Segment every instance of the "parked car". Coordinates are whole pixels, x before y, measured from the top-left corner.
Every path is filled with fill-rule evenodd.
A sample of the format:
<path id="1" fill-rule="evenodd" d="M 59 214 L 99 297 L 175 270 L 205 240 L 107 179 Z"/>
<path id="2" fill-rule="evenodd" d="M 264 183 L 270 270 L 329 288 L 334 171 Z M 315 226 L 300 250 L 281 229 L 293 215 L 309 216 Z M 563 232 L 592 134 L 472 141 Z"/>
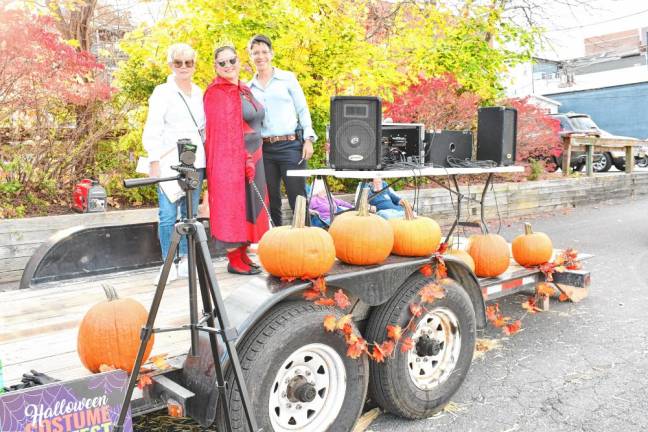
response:
<path id="1" fill-rule="evenodd" d="M 577 134 L 581 134 L 599 137 L 636 140 L 636 138 L 613 135 L 597 126 L 589 115 L 570 112 L 566 113 L 550 114 L 560 121 L 560 135 L 562 140 L 568 139 L 570 135 Z M 593 169 L 596 172 L 606 172 L 614 165 L 618 170 L 625 170 L 625 153 L 623 150 L 600 153 L 594 154 Z M 582 170 L 586 163 L 585 152 L 572 152 L 571 159 L 571 166 L 576 171 Z M 552 160 L 558 167 L 562 167 L 562 149 L 555 149 L 550 156 Z M 639 150 L 637 150 L 636 159 L 639 159 Z"/>

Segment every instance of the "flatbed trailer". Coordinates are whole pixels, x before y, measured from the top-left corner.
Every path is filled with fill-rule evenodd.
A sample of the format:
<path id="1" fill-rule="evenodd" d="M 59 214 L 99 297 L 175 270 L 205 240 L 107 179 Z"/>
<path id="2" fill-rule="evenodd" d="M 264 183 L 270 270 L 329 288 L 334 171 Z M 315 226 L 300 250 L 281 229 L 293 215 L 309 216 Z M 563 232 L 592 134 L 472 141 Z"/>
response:
<path id="1" fill-rule="evenodd" d="M 537 283 L 545 280 L 545 274 L 536 268 L 522 268 L 513 261 L 505 273 L 496 278 L 479 278 L 460 260 L 446 254 L 445 260 L 450 281 L 445 285 L 446 297 L 435 302 L 417 322 L 412 336 L 416 347 L 407 353 L 396 352 L 385 363 L 347 357 L 345 341 L 340 335 L 325 332 L 322 324 L 325 314 L 343 314 L 339 309 L 316 305 L 303 299 L 303 293 L 313 285 L 309 280 L 286 282 L 265 274 L 252 277 L 227 274 L 224 260 L 214 260 L 219 287 L 231 325 L 237 329 L 237 349 L 258 420 L 265 431 L 301 431 L 350 430 L 362 411 L 368 389 L 376 402 L 385 410 L 407 418 L 425 418 L 442 409 L 465 379 L 472 360 L 477 330 L 486 327 L 485 303 L 502 297 L 533 289 Z M 102 282 L 113 285 L 121 297 L 132 297 L 148 307 L 155 291 L 151 282 L 155 272 L 149 269 L 48 282 L 15 291 L 0 292 L 0 350 L 4 364 L 5 386 L 19 382 L 22 373 L 34 369 L 64 381 L 90 375 L 82 366 L 76 351 L 76 339 L 79 322 L 90 306 L 103 299 Z M 338 261 L 325 278 L 329 290 L 343 289 L 351 300 L 354 328 L 369 341 L 384 341 L 387 324 L 406 326 L 409 316 L 408 306 L 421 287 L 434 279 L 419 270 L 431 262 L 430 258 L 406 258 L 391 255 L 382 265 L 366 267 L 347 265 Z M 164 408 L 169 398 L 181 405 L 183 412 L 203 425 L 221 422 L 213 365 L 207 337 L 200 335 L 199 361 L 186 362 L 190 340 L 189 331 L 157 333 L 152 355 L 165 355 L 169 367 L 151 373 L 153 384 L 134 393 L 131 413 L 135 416 Z M 188 322 L 189 305 L 186 279 L 167 285 L 155 327 L 180 326 Z M 555 273 L 555 279 L 578 287 L 588 287 L 590 277 L 586 270 Z M 234 389 L 229 388 L 234 430 L 244 430 L 240 402 Z M 577 261 L 586 260 L 590 255 L 579 254 Z"/>

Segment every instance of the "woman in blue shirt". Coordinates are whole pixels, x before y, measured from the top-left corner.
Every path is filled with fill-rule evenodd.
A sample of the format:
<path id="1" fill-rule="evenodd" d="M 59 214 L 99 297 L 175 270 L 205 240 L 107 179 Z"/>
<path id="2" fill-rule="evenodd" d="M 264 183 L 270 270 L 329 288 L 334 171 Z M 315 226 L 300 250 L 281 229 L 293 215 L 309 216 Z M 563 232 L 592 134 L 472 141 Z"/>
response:
<path id="1" fill-rule="evenodd" d="M 313 153 L 313 144 L 316 139 L 304 93 L 294 74 L 272 66 L 273 53 L 271 39 L 262 35 L 255 35 L 248 44 L 249 54 L 255 65 L 256 73 L 248 84 L 254 96 L 265 108 L 265 116 L 261 132 L 263 137 L 263 156 L 270 206 L 271 219 L 276 227 L 282 224 L 281 209 L 281 182 L 284 182 L 289 203 L 293 211 L 297 194 L 305 197 L 305 177 L 286 177 L 286 171 L 293 169 L 305 169 Z M 303 146 L 296 135 L 297 126 L 302 127 L 304 140 Z"/>
<path id="2" fill-rule="evenodd" d="M 404 217 L 404 209 L 402 206 L 403 201 L 381 178 L 374 178 L 372 182 L 364 184 L 364 188 L 368 188 L 370 197 L 369 204 L 374 207 L 377 214 L 385 219 L 401 218 Z M 374 194 L 378 191 L 381 191 L 377 194 Z"/>

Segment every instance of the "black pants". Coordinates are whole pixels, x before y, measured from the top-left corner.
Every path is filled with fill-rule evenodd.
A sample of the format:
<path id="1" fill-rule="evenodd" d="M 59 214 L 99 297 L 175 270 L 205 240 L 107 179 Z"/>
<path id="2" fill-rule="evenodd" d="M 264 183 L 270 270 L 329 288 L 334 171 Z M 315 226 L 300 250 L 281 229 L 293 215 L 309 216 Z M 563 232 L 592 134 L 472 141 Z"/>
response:
<path id="1" fill-rule="evenodd" d="M 301 195 L 306 197 L 305 186 L 305 177 L 287 177 L 285 171 L 295 169 L 303 169 L 307 168 L 307 162 L 305 161 L 298 165 L 298 163 L 302 157 L 302 144 L 296 140 L 294 141 L 280 141 L 275 143 L 263 144 L 263 154 L 265 173 L 270 205 L 270 213 L 274 226 L 282 226 L 282 215 L 281 208 L 282 204 L 281 189 L 281 181 L 283 180 L 286 190 L 290 207 L 294 210 L 296 196 Z"/>

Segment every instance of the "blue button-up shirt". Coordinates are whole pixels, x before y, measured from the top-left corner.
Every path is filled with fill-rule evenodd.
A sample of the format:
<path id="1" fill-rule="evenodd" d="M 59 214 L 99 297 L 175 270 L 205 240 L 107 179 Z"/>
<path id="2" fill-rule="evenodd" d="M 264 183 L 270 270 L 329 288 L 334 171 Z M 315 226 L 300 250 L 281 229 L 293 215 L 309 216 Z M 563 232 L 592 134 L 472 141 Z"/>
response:
<path id="1" fill-rule="evenodd" d="M 257 75 L 249 82 L 249 86 L 254 96 L 265 108 L 265 116 L 261 133 L 263 137 L 290 135 L 294 134 L 299 122 L 304 130 L 304 138 L 315 141 L 317 137 L 314 132 L 311 118 L 303 91 L 294 73 L 279 69 L 275 67 L 271 79 L 264 88 L 259 82 Z"/>

